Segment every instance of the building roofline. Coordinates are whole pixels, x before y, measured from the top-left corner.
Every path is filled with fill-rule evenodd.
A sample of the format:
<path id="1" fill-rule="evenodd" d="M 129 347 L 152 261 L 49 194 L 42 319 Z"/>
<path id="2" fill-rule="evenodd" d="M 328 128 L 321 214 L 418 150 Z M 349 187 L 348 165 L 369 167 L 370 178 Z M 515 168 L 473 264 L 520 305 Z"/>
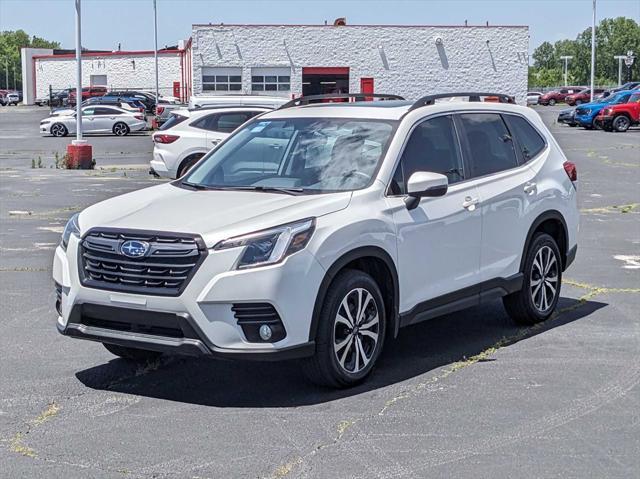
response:
<path id="1" fill-rule="evenodd" d="M 528 25 L 466 25 L 445 25 L 423 24 L 357 24 L 337 25 L 329 24 L 325 25 L 321 24 L 229 24 L 223 23 L 219 24 L 205 23 L 192 24 L 192 27 L 277 27 L 311 27 L 334 28 L 353 28 L 366 27 L 395 28 L 480 28 L 529 28 Z"/>
<path id="2" fill-rule="evenodd" d="M 120 56 L 143 55 L 154 55 L 154 50 L 138 50 L 138 51 L 92 52 L 82 52 L 82 58 L 91 57 L 107 57 Z M 75 58 L 75 53 L 67 53 L 63 54 L 34 55 L 32 59 L 54 59 Z M 170 50 L 158 50 L 158 55 L 163 55 L 167 54 L 174 55 L 183 53 L 182 50 L 176 49 L 172 49 Z"/>

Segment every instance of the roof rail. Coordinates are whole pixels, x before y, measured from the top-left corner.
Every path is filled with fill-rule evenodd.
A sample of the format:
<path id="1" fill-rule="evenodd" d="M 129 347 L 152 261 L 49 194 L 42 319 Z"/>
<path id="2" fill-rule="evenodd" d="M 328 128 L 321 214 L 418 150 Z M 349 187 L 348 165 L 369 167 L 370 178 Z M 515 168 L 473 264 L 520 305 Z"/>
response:
<path id="1" fill-rule="evenodd" d="M 514 97 L 503 93 L 472 92 L 471 92 L 456 92 L 452 93 L 447 93 L 428 95 L 421 98 L 412 105 L 408 111 L 410 111 L 424 106 L 433 105 L 436 99 L 462 97 L 469 97 L 469 102 L 479 102 L 481 101 L 480 97 L 496 97 L 500 103 L 515 103 Z"/>
<path id="2" fill-rule="evenodd" d="M 257 104 L 248 104 L 231 103 L 227 104 L 221 104 L 209 105 L 197 106 L 190 108 L 186 105 L 181 108 L 186 109 L 193 112 L 209 110 L 213 110 L 229 108 L 264 108 L 270 110 L 276 109 L 276 107 L 271 105 Z"/>
<path id="3" fill-rule="evenodd" d="M 333 100 L 344 99 L 356 101 L 366 101 L 370 98 L 376 98 L 380 100 L 405 100 L 405 98 L 398 95 L 390 94 L 362 93 L 350 93 L 346 94 L 328 94 L 304 96 L 294 99 L 280 106 L 279 109 L 283 109 L 298 106 L 306 105 L 313 102 L 318 102 L 324 100 Z"/>

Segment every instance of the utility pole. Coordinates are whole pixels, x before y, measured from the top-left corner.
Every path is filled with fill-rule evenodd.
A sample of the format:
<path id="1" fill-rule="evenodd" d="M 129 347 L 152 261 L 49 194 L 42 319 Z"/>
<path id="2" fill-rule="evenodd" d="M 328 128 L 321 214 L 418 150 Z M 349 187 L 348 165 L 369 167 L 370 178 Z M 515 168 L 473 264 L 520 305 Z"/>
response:
<path id="1" fill-rule="evenodd" d="M 596 19 L 596 0 L 593 0 L 593 12 L 592 21 L 591 44 L 591 63 L 590 102 L 593 102 L 594 97 L 595 77 L 595 41 Z"/>
<path id="2" fill-rule="evenodd" d="M 617 59 L 619 64 L 618 73 L 618 86 L 622 86 L 622 64 L 625 59 L 626 59 L 626 55 L 614 55 L 614 59 Z"/>
<path id="3" fill-rule="evenodd" d="M 8 77 L 9 79 L 8 72 L 8 57 L 5 57 L 5 87 L 8 91 L 9 87 L 9 82 Z"/>
<path id="4" fill-rule="evenodd" d="M 155 74 L 155 109 L 154 113 L 157 112 L 158 105 L 159 101 L 159 90 L 158 67 L 158 51 L 157 28 L 157 9 L 156 0 L 153 0 L 154 20 L 154 52 Z"/>
<path id="5" fill-rule="evenodd" d="M 564 87 L 568 86 L 568 79 L 567 81 L 568 73 L 568 61 L 574 58 L 572 57 L 574 56 L 561 56 L 560 59 L 565 61 L 564 62 Z"/>

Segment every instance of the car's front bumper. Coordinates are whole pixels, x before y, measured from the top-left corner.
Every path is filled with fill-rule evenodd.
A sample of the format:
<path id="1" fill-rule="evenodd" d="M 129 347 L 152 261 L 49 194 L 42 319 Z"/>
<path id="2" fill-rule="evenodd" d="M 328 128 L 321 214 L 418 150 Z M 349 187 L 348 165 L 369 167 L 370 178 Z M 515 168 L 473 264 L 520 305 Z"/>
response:
<path id="1" fill-rule="evenodd" d="M 326 271 L 310 252 L 303 250 L 288 257 L 282 263 L 264 267 L 239 270 L 233 269 L 243 248 L 215 251 L 210 250 L 185 288 L 178 297 L 138 294 L 85 287 L 81 282 L 78 261 L 79 238 L 72 237 L 66 252 L 58 247 L 55 253 L 53 268 L 53 280 L 61 286 L 60 314 L 56 323 L 61 334 L 90 340 L 156 350 L 230 357 L 279 359 L 283 356 L 308 355 L 313 352 L 313 345 L 310 341 L 310 328 L 315 300 Z M 285 338 L 273 343 L 248 341 L 232 309 L 233 305 L 245 303 L 268 303 L 276 310 L 286 332 Z M 150 316 L 165 317 L 174 329 L 182 330 L 184 334 L 155 334 L 153 329 L 132 327 L 110 326 L 110 322 L 92 322 L 83 320 L 83 309 L 94 307 L 111 310 L 109 318 L 129 324 L 127 318 L 134 323 Z"/>

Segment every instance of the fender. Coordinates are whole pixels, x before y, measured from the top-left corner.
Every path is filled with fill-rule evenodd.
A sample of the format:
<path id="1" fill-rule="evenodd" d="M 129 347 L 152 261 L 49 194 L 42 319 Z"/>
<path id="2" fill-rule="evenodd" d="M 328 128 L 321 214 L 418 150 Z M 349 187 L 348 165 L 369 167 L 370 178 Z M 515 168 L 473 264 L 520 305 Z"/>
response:
<path id="1" fill-rule="evenodd" d="M 399 328 L 399 283 L 397 270 L 394 262 L 390 255 L 382 248 L 374 246 L 366 246 L 357 248 L 346 253 L 335 261 L 327 271 L 320 285 L 314 306 L 309 335 L 309 340 L 314 342 L 317 332 L 320 314 L 326 295 L 328 289 L 335 276 L 349 263 L 360 258 L 369 257 L 374 257 L 383 261 L 391 273 L 391 280 L 393 285 L 392 314 L 389 320 L 392 321 L 394 338 L 397 336 Z"/>
<path id="2" fill-rule="evenodd" d="M 532 224 L 527 234 L 523 251 L 521 256 L 520 269 L 521 273 L 524 269 L 524 262 L 526 258 L 526 254 L 533 238 L 534 233 L 541 224 L 549 219 L 558 220 L 562 225 L 562 233 L 564 241 L 565 250 L 561 251 L 564 269 L 568 266 L 567 261 L 569 253 L 567 249 L 569 247 L 568 242 L 568 237 L 566 221 L 561 213 L 556 210 L 550 210 L 544 212 L 537 217 Z M 563 245 L 558 245 L 559 249 Z"/>

